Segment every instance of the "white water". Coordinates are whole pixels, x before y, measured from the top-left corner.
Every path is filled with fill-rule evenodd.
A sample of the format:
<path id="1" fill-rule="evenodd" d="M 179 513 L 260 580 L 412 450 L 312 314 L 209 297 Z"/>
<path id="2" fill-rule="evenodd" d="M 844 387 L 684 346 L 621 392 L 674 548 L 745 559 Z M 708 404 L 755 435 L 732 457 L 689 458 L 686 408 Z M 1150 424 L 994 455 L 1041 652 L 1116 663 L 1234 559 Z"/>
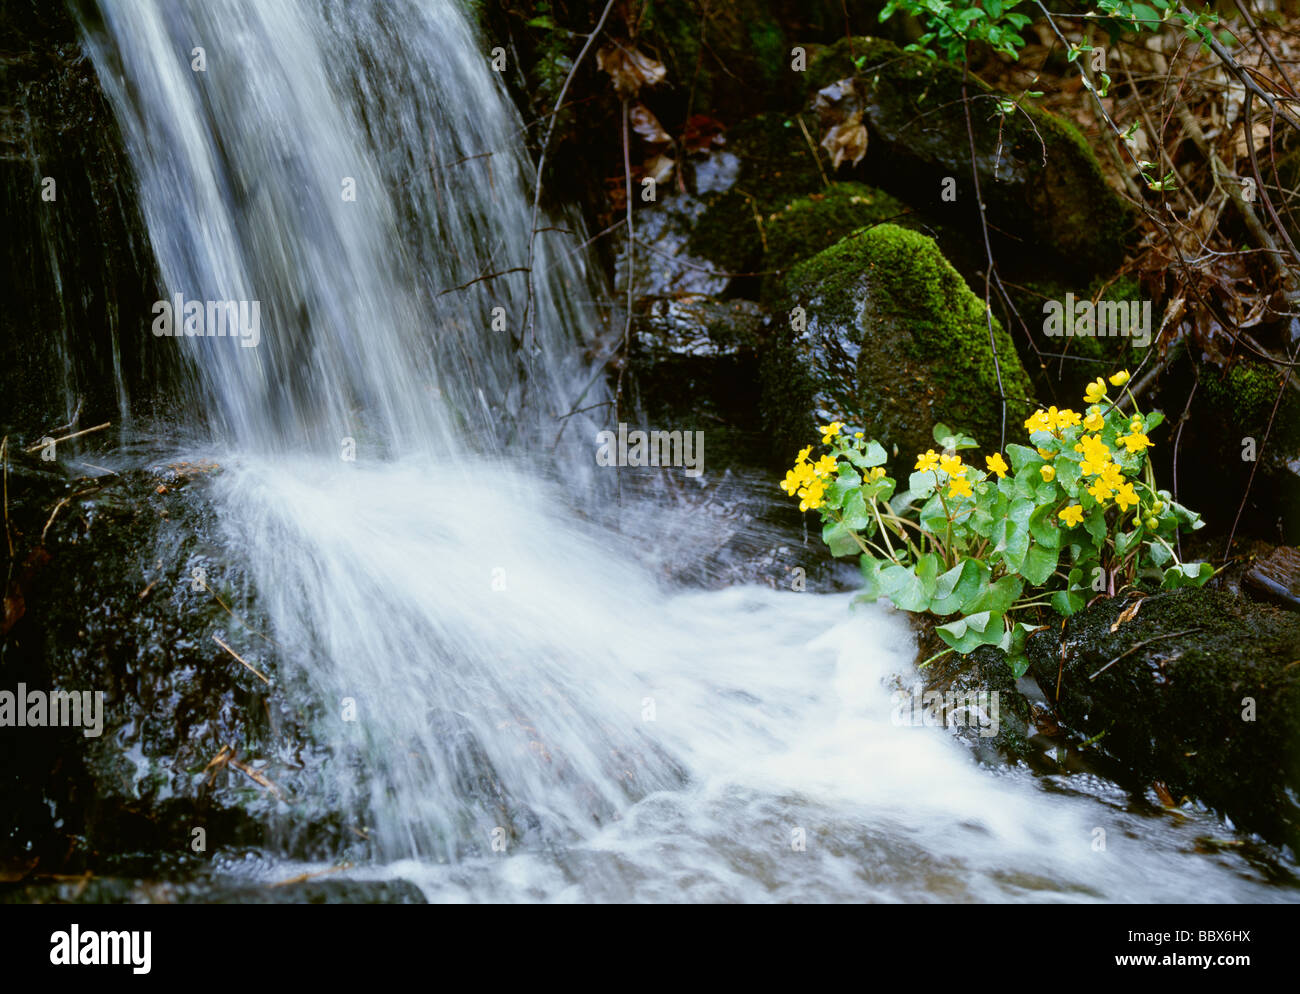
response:
<path id="1" fill-rule="evenodd" d="M 592 471 L 594 424 L 579 416 L 553 462 L 532 454 L 591 379 L 577 357 L 587 283 L 578 262 L 540 238 L 537 355 L 489 331 L 487 313 L 500 300 L 516 323 L 523 317 L 522 275 L 439 296 L 441 290 L 526 260 L 529 195 L 516 117 L 464 17 L 449 3 L 302 4 L 229 0 L 189 4 L 104 0 L 105 28 L 89 28 L 93 55 L 125 130 L 165 286 L 190 298 L 261 298 L 265 307 L 259 348 L 199 339 L 156 342 L 183 351 L 192 380 L 181 419 L 209 423 L 225 470 L 217 484 L 231 556 L 247 563 L 286 667 L 297 667 L 324 708 L 318 731 L 334 748 L 339 804 L 365 826 L 387 873 L 415 880 L 436 900 L 1265 900 L 1283 898 L 1240 858 L 1194 853 L 1194 837 L 1227 831 L 1214 822 L 1138 817 L 1103 783 L 1076 797 L 1021 772 L 983 770 L 941 730 L 891 724 L 891 681 L 910 674 L 915 645 L 903 620 L 882 607 L 851 613 L 848 597 L 744 587 L 711 593 L 663 588 L 635 554 L 664 541 L 666 509 L 628 502 L 618 530 L 586 523 L 571 508 L 613 499 Z M 466 168 L 427 168 L 490 150 L 492 182 Z M 206 43 L 208 72 L 190 70 L 190 48 Z M 340 199 L 340 176 L 358 179 L 358 203 Z M 341 438 L 358 438 L 357 462 L 339 459 Z M 357 722 L 334 717 L 344 697 L 357 701 Z M 508 434 L 523 440 L 493 456 L 491 443 Z M 536 369 L 526 398 L 519 377 L 530 358 Z"/>

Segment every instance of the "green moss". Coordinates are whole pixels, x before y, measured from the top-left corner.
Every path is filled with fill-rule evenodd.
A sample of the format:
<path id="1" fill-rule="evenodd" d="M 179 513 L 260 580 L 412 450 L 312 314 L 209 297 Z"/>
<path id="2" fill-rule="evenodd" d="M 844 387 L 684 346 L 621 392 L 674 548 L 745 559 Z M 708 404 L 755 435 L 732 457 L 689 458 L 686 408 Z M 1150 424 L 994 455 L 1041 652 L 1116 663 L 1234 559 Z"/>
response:
<path id="1" fill-rule="evenodd" d="M 1268 426 L 1280 385 L 1280 377 L 1268 364 L 1252 360 L 1240 360 L 1221 372 L 1206 370 L 1201 377 L 1206 403 L 1214 408 L 1219 419 L 1240 429 L 1242 434 L 1262 438 Z M 1294 395 L 1288 391 L 1278 412 L 1270 438 L 1270 445 L 1293 443 L 1300 434 L 1300 406 L 1295 402 Z"/>
<path id="2" fill-rule="evenodd" d="M 1131 771 L 1133 785 L 1143 790 L 1156 779 L 1167 784 L 1174 796 L 1195 795 L 1247 827 L 1294 846 L 1300 841 L 1300 697 L 1300 669 L 1293 665 L 1300 639 L 1300 616 L 1219 591 L 1191 589 L 1148 596 L 1138 615 L 1120 624 L 1118 616 L 1127 603 L 1123 598 L 1102 599 L 1069 619 L 1063 631 L 1056 627 L 1029 638 L 1031 669 L 1042 686 L 1060 686 L 1058 712 L 1064 724 L 1089 737 L 1104 733 L 1097 744 Z M 1242 719 L 1247 698 L 1258 711 L 1258 720 Z"/>
<path id="3" fill-rule="evenodd" d="M 767 218 L 764 227 L 766 246 L 764 270 L 787 270 L 831 246 L 853 231 L 890 220 L 896 220 L 909 213 L 907 206 L 887 193 L 859 183 L 835 183 L 823 191 L 798 198 Z"/>
<path id="4" fill-rule="evenodd" d="M 994 321 L 993 334 L 998 356 L 995 364 L 983 305 L 929 237 L 890 223 L 856 231 L 830 248 L 794 267 L 786 278 L 786 309 L 804 307 L 809 318 L 808 335 L 792 333 L 789 341 L 773 350 L 766 378 L 765 404 L 770 426 L 788 448 L 811 415 L 834 414 L 906 454 L 932 446 L 930 430 L 939 420 L 972 433 L 988 450 L 999 446 L 1002 422 L 1001 392 L 1006 392 L 1008 424 L 1014 425 L 1029 408 L 1031 387 L 1008 334 Z"/>

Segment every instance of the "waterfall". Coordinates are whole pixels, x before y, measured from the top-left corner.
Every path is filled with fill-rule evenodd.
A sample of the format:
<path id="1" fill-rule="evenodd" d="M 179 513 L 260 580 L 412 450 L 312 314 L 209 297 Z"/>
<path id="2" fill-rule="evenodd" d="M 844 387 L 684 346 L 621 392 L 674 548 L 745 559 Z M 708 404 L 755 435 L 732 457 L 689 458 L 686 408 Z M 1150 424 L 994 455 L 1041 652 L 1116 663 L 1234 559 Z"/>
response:
<path id="1" fill-rule="evenodd" d="M 155 345 L 184 351 L 192 382 L 188 400 L 224 440 L 247 449 L 338 451 L 341 439 L 365 437 L 387 452 L 460 450 L 471 424 L 491 440 L 557 417 L 574 398 L 580 375 L 572 343 L 590 323 L 591 289 L 573 241 L 550 231 L 536 235 L 535 317 L 526 336 L 531 174 L 519 120 L 470 25 L 452 4 L 391 1 L 365 4 L 235 0 L 188 4 L 149 1 L 102 4 L 102 23 L 88 32 L 88 46 L 121 123 L 138 181 L 142 208 L 169 300 L 258 302 L 257 344 L 204 334 L 160 336 Z M 527 384 L 532 418 L 526 417 L 522 362 L 540 354 Z"/>
<path id="2" fill-rule="evenodd" d="M 626 505 L 620 530 L 572 507 L 599 498 L 617 471 L 594 466 L 595 423 L 578 414 L 557 450 L 557 426 L 591 387 L 595 370 L 581 358 L 597 295 L 582 263 L 580 233 L 536 235 L 534 336 L 524 335 L 529 249 L 533 168 L 523 153 L 523 124 L 489 65 L 489 46 L 456 3 L 408 0 L 104 0 L 84 24 L 88 48 L 123 129 L 163 287 L 174 300 L 259 302 L 258 336 L 156 335 L 153 347 L 176 350 L 187 379 L 173 414 L 180 426 L 205 425 L 224 469 L 215 482 L 229 554 L 247 564 L 284 665 L 300 671 L 320 705 L 319 732 L 334 754 L 332 791 L 383 864 L 440 899 L 739 900 L 1088 900 L 1269 899 L 1270 892 L 1239 865 L 1196 856 L 1190 829 L 1138 818 L 1106 791 L 1047 790 L 1025 770 L 984 771 L 943 731 L 891 722 L 891 681 L 912 679 L 913 637 L 901 615 L 879 606 L 850 611 L 851 595 L 740 587 L 716 592 L 666 588 L 628 550 L 656 540 L 662 508 Z M 1109 853 L 1095 849 L 1098 827 L 1112 840 Z"/>

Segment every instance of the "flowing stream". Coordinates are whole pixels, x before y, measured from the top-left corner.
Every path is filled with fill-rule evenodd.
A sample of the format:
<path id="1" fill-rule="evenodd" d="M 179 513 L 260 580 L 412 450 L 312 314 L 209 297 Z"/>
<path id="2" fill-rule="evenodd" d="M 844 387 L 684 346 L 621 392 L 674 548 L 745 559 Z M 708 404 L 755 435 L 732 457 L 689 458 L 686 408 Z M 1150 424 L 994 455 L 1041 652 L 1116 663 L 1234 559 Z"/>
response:
<path id="1" fill-rule="evenodd" d="M 230 555 L 247 564 L 278 645 L 328 711 L 319 731 L 335 753 L 338 803 L 365 821 L 379 861 L 357 872 L 410 878 L 437 900 L 1287 900 L 1290 894 L 1240 854 L 1197 852 L 1196 838 L 1232 834 L 1212 817 L 1138 814 L 1123 791 L 1095 777 L 1036 777 L 1024 769 L 982 767 L 945 731 L 891 722 L 894 680 L 913 681 L 914 640 L 904 619 L 883 606 L 851 611 L 851 596 L 740 586 L 714 592 L 667 585 L 647 565 L 671 512 L 646 498 L 619 500 L 614 470 L 596 468 L 592 412 L 563 416 L 600 398 L 599 372 L 583 356 L 601 296 L 583 267 L 580 233 L 538 233 L 530 302 L 528 265 L 533 168 L 523 152 L 523 125 L 469 17 L 451 1 L 103 0 L 83 24 L 92 58 L 124 130 L 163 286 L 187 300 L 258 301 L 261 321 L 255 348 L 228 337 L 157 337 L 155 348 L 174 350 L 183 385 L 174 414 L 183 431 L 211 431 L 192 451 L 217 455 L 225 469 L 215 484 Z M 333 720 L 334 702 L 354 701 L 357 721 Z M 540 218 L 537 226 L 577 229 L 572 219 Z M 240 870 L 285 876 L 284 865 Z"/>

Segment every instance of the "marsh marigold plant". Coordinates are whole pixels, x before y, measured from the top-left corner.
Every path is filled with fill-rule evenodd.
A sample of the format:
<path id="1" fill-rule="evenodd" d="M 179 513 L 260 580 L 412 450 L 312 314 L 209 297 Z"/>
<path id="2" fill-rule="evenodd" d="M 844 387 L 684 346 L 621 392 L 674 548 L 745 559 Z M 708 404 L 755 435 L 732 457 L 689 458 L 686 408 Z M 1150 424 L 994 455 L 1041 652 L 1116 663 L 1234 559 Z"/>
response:
<path id="1" fill-rule="evenodd" d="M 1013 444 L 969 464 L 961 453 L 978 447 L 974 439 L 940 424 L 934 429 L 935 448 L 916 455 L 903 492 L 884 467 L 888 457 L 880 444 L 836 421 L 820 428 L 825 452 L 813 457 L 814 446 L 803 448 L 780 486 L 805 511 L 817 511 L 823 520 L 823 537 L 835 556 L 858 554 L 866 586 L 862 598 L 873 601 L 885 596 L 899 608 L 951 618 L 936 629 L 950 650 L 965 654 L 984 644 L 1000 646 L 1017 676 L 1027 668 L 1023 643 L 1049 609 L 1065 617 L 1081 609 L 1091 596 L 1145 583 L 1166 588 L 1202 584 L 1214 574 L 1210 564 L 1181 562 L 1175 550 L 1178 531 L 1201 528 L 1201 518 L 1157 488 L 1148 454 L 1153 445 L 1150 435 L 1164 420 L 1160 412 L 1142 413 L 1126 386 L 1130 374 L 1122 371 L 1087 385 L 1083 412 L 1052 407 L 1034 412 L 1023 424 L 1029 445 Z"/>

